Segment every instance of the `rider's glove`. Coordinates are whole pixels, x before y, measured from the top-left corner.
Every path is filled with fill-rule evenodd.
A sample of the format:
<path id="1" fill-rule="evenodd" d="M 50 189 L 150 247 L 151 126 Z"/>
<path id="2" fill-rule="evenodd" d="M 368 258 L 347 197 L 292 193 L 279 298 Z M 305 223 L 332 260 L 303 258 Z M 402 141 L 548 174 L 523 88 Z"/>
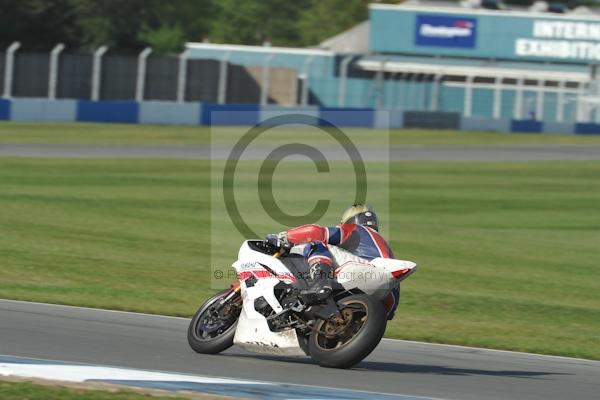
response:
<path id="1" fill-rule="evenodd" d="M 281 232 L 278 234 L 270 234 L 265 237 L 265 241 L 275 248 L 279 249 L 284 247 L 289 246 L 289 244 L 287 238 L 287 232 L 283 231 L 285 232 Z"/>

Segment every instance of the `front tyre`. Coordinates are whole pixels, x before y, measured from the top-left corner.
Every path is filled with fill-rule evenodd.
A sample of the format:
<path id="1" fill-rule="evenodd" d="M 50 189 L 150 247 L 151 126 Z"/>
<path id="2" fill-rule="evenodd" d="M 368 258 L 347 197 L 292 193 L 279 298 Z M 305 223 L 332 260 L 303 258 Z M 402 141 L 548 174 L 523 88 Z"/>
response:
<path id="1" fill-rule="evenodd" d="M 309 355 L 321 366 L 335 368 L 348 368 L 360 362 L 372 352 L 380 341 L 385 331 L 387 322 L 385 310 L 381 303 L 367 295 L 360 294 L 346 297 L 337 302 L 341 317 L 337 321 L 331 320 L 319 320 L 309 338 Z"/>
<path id="2" fill-rule="evenodd" d="M 227 289 L 216 294 L 207 301 L 195 314 L 190 323 L 188 330 L 188 342 L 191 348 L 198 353 L 209 354 L 214 354 L 222 352 L 232 346 L 238 319 L 241 311 L 242 301 L 239 293 L 234 294 L 227 302 L 221 305 L 221 300 L 232 293 L 231 289 Z"/>

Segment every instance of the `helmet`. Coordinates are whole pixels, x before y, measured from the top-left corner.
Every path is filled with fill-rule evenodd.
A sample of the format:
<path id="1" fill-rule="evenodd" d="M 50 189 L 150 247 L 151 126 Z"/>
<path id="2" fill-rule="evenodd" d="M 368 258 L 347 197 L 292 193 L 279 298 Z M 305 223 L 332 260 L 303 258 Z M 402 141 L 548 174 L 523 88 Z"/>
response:
<path id="1" fill-rule="evenodd" d="M 373 208 L 366 204 L 360 203 L 354 204 L 345 211 L 342 217 L 341 222 L 343 224 L 352 224 L 363 225 L 371 228 L 377 231 L 379 230 L 378 218 Z"/>

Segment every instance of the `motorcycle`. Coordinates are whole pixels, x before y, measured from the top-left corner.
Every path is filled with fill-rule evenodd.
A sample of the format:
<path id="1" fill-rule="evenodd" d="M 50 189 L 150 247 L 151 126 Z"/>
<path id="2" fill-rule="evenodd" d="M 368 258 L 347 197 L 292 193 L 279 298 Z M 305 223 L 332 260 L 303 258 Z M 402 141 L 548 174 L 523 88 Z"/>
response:
<path id="1" fill-rule="evenodd" d="M 358 363 L 370 354 L 380 342 L 387 325 L 387 314 L 382 301 L 399 283 L 415 271 L 416 263 L 394 259 L 376 258 L 367 263 L 350 263 L 337 269 L 331 295 L 324 301 L 314 305 L 303 304 L 299 291 L 307 287 L 308 265 L 299 248 L 276 248 L 267 242 L 258 240 L 247 240 L 241 246 L 237 260 L 233 265 L 239 281 L 229 288 L 216 294 L 202 305 L 191 320 L 188 331 L 188 342 L 192 349 L 198 353 L 211 354 L 219 353 L 236 344 L 252 352 L 285 355 L 307 355 L 323 367 L 348 368 Z"/>

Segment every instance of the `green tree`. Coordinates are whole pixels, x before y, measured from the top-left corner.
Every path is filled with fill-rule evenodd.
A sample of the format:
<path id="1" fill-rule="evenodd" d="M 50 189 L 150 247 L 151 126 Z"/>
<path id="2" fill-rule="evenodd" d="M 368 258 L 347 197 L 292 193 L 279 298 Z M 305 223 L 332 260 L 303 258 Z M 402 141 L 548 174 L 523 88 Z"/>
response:
<path id="1" fill-rule="evenodd" d="M 76 25 L 76 16 L 69 4 L 69 0 L 0 0 L 0 47 L 2 52 L 11 42 L 20 41 L 24 49 L 47 51 L 59 42 L 63 42 L 68 46 L 78 46 L 80 33 Z"/>
<path id="2" fill-rule="evenodd" d="M 336 0 L 318 1 L 314 1 L 313 6 L 305 10 L 297 24 L 298 30 L 302 33 L 301 44 L 306 45 L 315 45 L 328 38 L 344 31 L 363 21 L 368 20 L 368 4 L 373 2 L 369 0 Z"/>
<path id="3" fill-rule="evenodd" d="M 21 41 L 25 50 L 48 51 L 59 42 L 65 43 L 69 51 L 77 48 L 90 50 L 104 44 L 120 52 L 138 53 L 144 46 L 151 46 L 158 53 L 180 52 L 186 41 L 202 41 L 207 38 L 215 42 L 261 45 L 267 40 L 274 45 L 291 46 L 305 46 L 314 45 L 363 21 L 368 18 L 368 4 L 374 0 L 149 0 L 0 0 L 0 51 L 14 41 Z M 570 6 L 598 4 L 593 0 L 563 0 Z M 532 0 L 505 0 L 510 4 L 530 5 Z M 398 3 L 400 0 L 388 0 L 380 2 Z"/>
<path id="4" fill-rule="evenodd" d="M 135 52 L 148 45 L 160 46 L 160 52 L 180 51 L 186 40 L 200 40 L 210 31 L 211 14 L 214 9 L 212 0 L 181 0 L 175 1 L 153 0 L 70 0 L 77 16 L 78 29 L 82 32 L 81 47 L 95 47 L 104 45 L 124 51 Z"/>
<path id="5" fill-rule="evenodd" d="M 260 45 L 267 41 L 275 45 L 297 45 L 302 39 L 296 22 L 304 10 L 312 5 L 312 0 L 222 0 L 218 2 L 217 15 L 210 37 L 211 41 L 229 43 Z"/>
<path id="6" fill-rule="evenodd" d="M 177 52 L 181 52 L 183 49 L 185 40 L 183 31 L 179 25 L 174 26 L 162 26 L 156 29 L 153 29 L 146 27 L 142 30 L 138 36 L 141 41 L 148 44 L 152 48 L 155 53 L 161 54 Z"/>

